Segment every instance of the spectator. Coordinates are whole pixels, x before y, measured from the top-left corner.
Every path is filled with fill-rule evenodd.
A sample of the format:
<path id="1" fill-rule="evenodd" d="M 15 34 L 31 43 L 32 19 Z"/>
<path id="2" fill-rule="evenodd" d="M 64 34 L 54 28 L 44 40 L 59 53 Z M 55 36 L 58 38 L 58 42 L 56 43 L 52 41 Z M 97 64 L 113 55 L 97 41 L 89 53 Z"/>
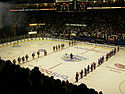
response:
<path id="1" fill-rule="evenodd" d="M 40 93 L 58 94 L 97 94 L 97 92 L 93 89 L 88 89 L 86 85 L 85 84 L 81 84 L 78 86 L 72 84 L 67 81 L 66 82 L 64 81 L 61 82 L 61 80 L 57 79 L 56 80 L 52 77 L 45 76 L 45 75 L 40 72 L 38 67 L 33 67 L 35 68 L 31 70 L 27 68 L 21 68 L 20 65 L 16 65 L 12 63 L 11 62 L 10 60 L 6 61 L 2 60 L 0 60 L 0 90 L 0 94 L 11 94 L 9 93 L 18 94 L 26 94 L 30 93 L 31 94 L 38 93 L 42 92 Z M 100 94 L 102 94 L 101 92 Z"/>

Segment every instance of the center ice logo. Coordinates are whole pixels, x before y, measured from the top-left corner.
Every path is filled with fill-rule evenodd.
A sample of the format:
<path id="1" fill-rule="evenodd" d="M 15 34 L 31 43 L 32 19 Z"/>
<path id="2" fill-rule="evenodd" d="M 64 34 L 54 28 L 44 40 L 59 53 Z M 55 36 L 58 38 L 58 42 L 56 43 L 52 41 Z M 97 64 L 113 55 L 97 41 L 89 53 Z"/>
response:
<path id="1" fill-rule="evenodd" d="M 87 60 L 87 58 L 81 56 L 75 55 L 74 54 L 72 59 L 71 60 L 70 54 L 65 54 L 67 55 L 64 55 L 61 57 L 64 61 L 69 62 L 78 62 Z"/>

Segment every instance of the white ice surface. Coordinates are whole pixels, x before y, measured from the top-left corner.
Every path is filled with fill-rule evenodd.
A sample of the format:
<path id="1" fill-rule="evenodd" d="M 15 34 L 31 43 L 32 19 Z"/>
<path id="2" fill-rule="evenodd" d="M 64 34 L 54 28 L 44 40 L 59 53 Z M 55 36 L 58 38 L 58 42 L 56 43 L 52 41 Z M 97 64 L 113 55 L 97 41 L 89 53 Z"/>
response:
<path id="1" fill-rule="evenodd" d="M 53 72 L 54 74 L 52 75 L 56 74 L 55 79 L 59 79 L 64 80 L 65 77 L 71 82 L 75 84 L 80 85 L 78 84 L 85 83 L 88 87 L 89 88 L 93 88 L 98 91 L 102 91 L 105 94 L 125 94 L 125 69 L 121 69 L 116 67 L 114 64 L 118 63 L 119 64 L 125 65 L 125 51 L 121 51 L 116 54 L 116 55 L 111 57 L 109 60 L 104 62 L 101 66 L 97 67 L 97 69 L 92 72 L 91 72 L 85 77 L 82 78 L 84 79 L 80 79 L 77 83 L 74 83 L 75 81 L 75 76 L 76 72 L 80 72 L 81 69 L 83 69 L 92 63 L 95 62 L 97 63 L 98 59 L 102 56 L 105 56 L 107 52 L 111 51 L 112 49 L 113 48 L 109 48 L 93 46 L 78 44 L 74 46 L 69 47 L 67 42 L 47 41 L 46 39 L 45 41 L 41 40 L 42 41 L 32 41 L 24 42 L 17 44 L 21 47 L 12 47 L 12 45 L 0 48 L 0 55 L 2 59 L 9 60 L 17 59 L 19 56 L 21 57 L 26 55 L 27 53 L 30 57 L 29 59 L 30 61 L 29 62 L 21 63 L 20 65 L 23 67 L 29 67 L 31 70 L 34 66 L 38 66 L 41 72 L 45 74 L 46 75 L 51 76 Z M 62 59 L 63 55 L 65 55 L 65 53 L 70 54 L 81 56 L 87 58 L 87 60 L 76 62 L 67 62 Z M 40 49 L 46 49 L 48 53 L 48 55 L 47 56 L 43 56 L 43 52 L 40 53 L 40 58 L 37 58 L 37 55 L 36 55 L 34 60 L 33 61 L 31 55 L 34 51 L 35 53 Z M 52 47 L 56 45 L 62 44 L 63 42 L 66 46 L 65 49 L 54 52 L 53 51 Z"/>

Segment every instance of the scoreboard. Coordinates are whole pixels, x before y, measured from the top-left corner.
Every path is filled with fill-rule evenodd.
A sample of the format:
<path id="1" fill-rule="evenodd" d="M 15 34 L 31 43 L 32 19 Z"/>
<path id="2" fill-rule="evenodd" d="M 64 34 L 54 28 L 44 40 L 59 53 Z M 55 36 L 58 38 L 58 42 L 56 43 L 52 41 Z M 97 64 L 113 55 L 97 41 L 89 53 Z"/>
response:
<path id="1" fill-rule="evenodd" d="M 56 0 L 56 2 L 73 2 L 73 0 Z"/>

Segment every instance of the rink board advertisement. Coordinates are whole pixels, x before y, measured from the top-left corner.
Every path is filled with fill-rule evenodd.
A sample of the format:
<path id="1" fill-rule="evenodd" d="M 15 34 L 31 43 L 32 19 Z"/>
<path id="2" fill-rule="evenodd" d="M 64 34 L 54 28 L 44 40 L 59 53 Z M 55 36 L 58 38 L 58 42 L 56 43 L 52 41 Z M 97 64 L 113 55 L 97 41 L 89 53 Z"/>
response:
<path id="1" fill-rule="evenodd" d="M 55 72 L 51 71 L 51 69 L 47 69 L 43 68 L 40 66 L 38 66 L 40 71 L 45 74 L 51 77 L 52 76 L 60 78 L 63 80 L 69 79 L 68 78 L 68 76 L 66 75 Z M 30 64 L 27 66 L 34 67 L 36 66 Z"/>

